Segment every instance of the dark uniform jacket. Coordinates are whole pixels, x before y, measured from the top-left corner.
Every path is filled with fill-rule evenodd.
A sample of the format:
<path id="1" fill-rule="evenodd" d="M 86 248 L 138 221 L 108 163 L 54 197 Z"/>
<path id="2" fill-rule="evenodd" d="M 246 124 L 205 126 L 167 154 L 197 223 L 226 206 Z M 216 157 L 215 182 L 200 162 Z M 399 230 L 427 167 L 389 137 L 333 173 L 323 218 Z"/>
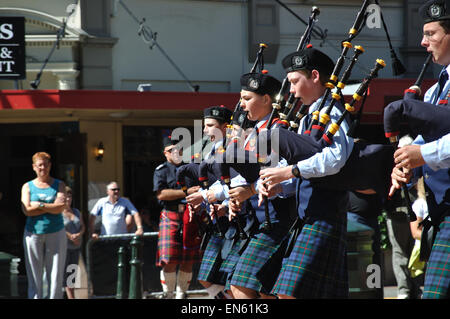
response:
<path id="1" fill-rule="evenodd" d="M 157 192 L 165 189 L 180 189 L 179 185 L 177 185 L 176 174 L 177 166 L 167 161 L 162 164 L 158 166 L 155 170 L 153 178 L 153 191 Z M 179 198 L 178 200 L 168 201 L 162 201 L 158 200 L 159 204 L 165 209 L 173 211 L 178 211 L 178 204 L 182 202 Z"/>

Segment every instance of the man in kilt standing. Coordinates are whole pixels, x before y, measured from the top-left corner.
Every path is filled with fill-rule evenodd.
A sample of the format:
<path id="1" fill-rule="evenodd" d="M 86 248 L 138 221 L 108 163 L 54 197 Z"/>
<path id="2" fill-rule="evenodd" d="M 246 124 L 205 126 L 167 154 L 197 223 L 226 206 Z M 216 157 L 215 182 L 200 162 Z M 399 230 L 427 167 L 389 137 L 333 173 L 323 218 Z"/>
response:
<path id="1" fill-rule="evenodd" d="M 348 192 L 320 188 L 310 183 L 309 178 L 336 174 L 343 167 L 353 148 L 353 139 L 347 136 L 348 125 L 344 120 L 333 139 L 333 143 L 311 157 L 289 166 L 280 168 L 268 168 L 261 171 L 261 178 L 267 182 L 276 183 L 293 178 L 297 179 L 297 206 L 298 214 L 304 224 L 298 236 L 289 257 L 284 259 L 281 270 L 272 292 L 280 298 L 348 298 L 348 284 L 346 244 L 346 236 L 348 201 Z M 308 126 L 312 112 L 316 110 L 325 91 L 325 84 L 332 73 L 334 66 L 333 61 L 321 51 L 309 47 L 298 52 L 294 52 L 285 57 L 282 62 L 291 85 L 290 90 L 303 104 L 310 105 L 308 114 L 300 121 L 299 134 L 303 133 Z M 342 113 L 342 106 L 336 104 L 329 116 L 335 123 Z"/>
<path id="2" fill-rule="evenodd" d="M 429 257 L 426 269 L 423 295 L 425 299 L 449 298 L 450 278 L 450 185 L 449 152 L 450 146 L 448 133 L 433 141 L 428 141 L 420 134 L 411 145 L 400 148 L 394 153 L 395 166 L 392 173 L 392 181 L 391 196 L 395 190 L 401 188 L 400 183 L 407 183 L 413 175 L 413 181 L 423 175 L 427 194 L 427 202 L 431 224 L 438 230 Z M 422 44 L 433 57 L 433 62 L 443 66 L 439 78 L 439 82 L 434 85 L 425 93 L 424 102 L 448 108 L 448 101 L 450 97 L 450 82 L 449 78 L 450 66 L 450 0 L 431 0 L 420 6 L 419 13 L 424 20 Z M 423 234 L 427 233 L 429 228 L 424 224 Z M 423 127 L 423 136 L 427 131 L 427 127 Z M 444 125 L 448 124 L 448 118 L 440 121 L 446 121 Z"/>
<path id="3" fill-rule="evenodd" d="M 163 151 L 167 161 L 158 166 L 154 172 L 153 181 L 153 189 L 157 194 L 157 198 L 163 209 L 160 214 L 158 246 L 156 264 L 159 267 L 163 267 L 160 273 L 164 299 L 172 299 L 176 287 L 176 299 L 184 299 L 192 277 L 192 268 L 193 264 L 200 261 L 200 238 L 190 236 L 190 234 L 198 234 L 198 226 L 193 222 L 189 222 L 189 212 L 185 204 L 180 201 L 186 196 L 182 189 L 177 185 L 176 174 L 177 167 L 181 162 L 181 152 L 176 145 L 179 140 L 173 140 L 169 137 L 165 137 L 163 141 Z M 188 193 L 198 189 L 197 185 L 194 189 L 189 189 Z"/>

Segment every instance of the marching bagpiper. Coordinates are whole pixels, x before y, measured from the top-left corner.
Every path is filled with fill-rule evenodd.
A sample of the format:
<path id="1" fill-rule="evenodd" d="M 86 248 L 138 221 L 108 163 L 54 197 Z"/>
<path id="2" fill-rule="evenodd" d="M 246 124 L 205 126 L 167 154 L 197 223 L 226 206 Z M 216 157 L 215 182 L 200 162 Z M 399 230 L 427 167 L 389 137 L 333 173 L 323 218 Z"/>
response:
<path id="1" fill-rule="evenodd" d="M 416 138 L 412 145 L 400 148 L 394 153 L 394 158 L 397 165 L 393 168 L 391 194 L 403 184 L 409 182 L 412 172 L 414 177 L 424 176 L 424 181 L 428 192 L 427 201 L 431 222 L 438 230 L 428 261 L 424 285 L 423 298 L 449 298 L 450 270 L 448 262 L 450 254 L 450 175 L 448 155 L 449 153 L 448 132 L 442 136 L 436 136 L 435 140 L 428 141 L 424 138 L 427 134 L 429 126 L 419 128 L 424 133 Z M 424 102 L 435 105 L 448 107 L 448 101 L 450 86 L 449 74 L 450 70 L 450 0 L 430 0 L 420 7 L 419 12 L 424 21 L 422 44 L 433 57 L 433 62 L 444 66 L 439 77 L 439 81 L 425 93 Z M 428 226 L 424 224 L 423 235 L 428 232 Z M 440 121 L 448 120 L 440 117 Z"/>
<path id="2" fill-rule="evenodd" d="M 283 168 L 269 168 L 261 171 L 261 178 L 272 183 L 277 183 L 281 181 L 293 178 L 297 179 L 297 199 L 298 213 L 304 224 L 297 238 L 289 257 L 283 261 L 283 266 L 272 292 L 280 298 L 348 298 L 348 279 L 346 263 L 346 231 L 347 221 L 346 216 L 348 205 L 348 192 L 341 190 L 323 189 L 311 184 L 308 179 L 337 173 L 344 165 L 352 150 L 354 140 L 346 135 L 349 125 L 344 121 L 340 126 L 334 137 L 331 145 L 309 158 Z M 291 83 L 291 92 L 295 92 L 295 97 L 301 98 L 303 104 L 310 105 L 309 114 L 302 119 L 299 131 L 301 134 L 308 125 L 312 113 L 319 104 L 322 96 L 326 89 L 325 84 L 334 69 L 334 63 L 330 58 L 319 50 L 310 47 L 301 51 L 291 53 L 283 59 L 283 66 L 288 74 L 288 78 Z M 331 112 L 330 117 L 335 121 L 341 116 L 343 108 L 338 102 Z"/>
<path id="3" fill-rule="evenodd" d="M 220 176 L 217 176 L 217 180 L 211 181 L 212 185 L 207 188 L 203 188 L 196 192 L 186 197 L 187 202 L 195 207 L 201 205 L 206 206 L 205 209 L 209 210 L 212 217 L 217 217 L 213 222 L 219 225 L 217 231 L 210 234 L 207 245 L 203 253 L 202 261 L 200 267 L 197 277 L 199 281 L 205 288 L 210 298 L 219 298 L 224 296 L 224 289 L 227 277 L 227 273 L 220 271 L 222 261 L 221 251 L 224 240 L 223 234 L 228 228 L 228 220 L 226 216 L 218 217 L 218 214 L 213 214 L 213 210 L 221 211 L 226 209 L 226 206 L 221 204 L 225 198 L 226 190 L 223 190 L 224 186 L 220 181 Z M 205 160 L 209 160 L 222 148 L 227 129 L 231 121 L 232 111 L 223 106 L 212 106 L 204 110 L 204 133 L 214 143 L 210 152 L 205 155 Z"/>
<path id="4" fill-rule="evenodd" d="M 273 194 L 275 190 L 281 189 L 281 184 L 276 185 L 268 191 L 269 185 L 265 186 L 259 181 L 254 180 L 250 181 L 243 179 L 240 186 L 238 180 L 229 193 L 232 208 L 234 202 L 241 203 L 245 201 L 254 209 L 256 221 L 243 248 L 228 282 L 235 299 L 248 298 L 269 297 L 270 291 L 265 286 L 264 279 L 258 278 L 258 273 L 275 254 L 288 232 L 291 221 L 290 209 L 293 208 L 293 192 L 280 195 Z M 256 121 L 256 125 L 246 139 L 243 146 L 246 151 L 258 153 L 257 137 L 259 132 L 272 125 L 269 121 L 272 109 L 272 104 L 281 87 L 281 83 L 263 70 L 262 72 L 251 72 L 241 76 L 241 108 L 247 112 L 247 118 L 251 121 Z M 267 203 L 267 208 L 260 206 L 258 192 L 270 197 Z M 231 218 L 236 214 L 231 209 Z M 277 122 L 276 117 L 272 122 Z M 266 228 L 268 223 L 271 228 Z"/>

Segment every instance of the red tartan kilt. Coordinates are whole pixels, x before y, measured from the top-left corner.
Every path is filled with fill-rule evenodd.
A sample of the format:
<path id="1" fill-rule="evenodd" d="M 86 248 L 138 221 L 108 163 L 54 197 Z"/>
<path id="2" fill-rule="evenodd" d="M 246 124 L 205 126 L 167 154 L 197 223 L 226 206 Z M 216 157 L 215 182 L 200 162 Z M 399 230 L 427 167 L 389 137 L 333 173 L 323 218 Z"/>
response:
<path id="1" fill-rule="evenodd" d="M 174 211 L 163 210 L 160 215 L 158 246 L 156 260 L 156 265 L 160 267 L 164 266 L 166 264 L 175 264 L 199 262 L 201 257 L 199 250 L 201 240 L 198 235 L 198 228 L 194 221 L 189 223 L 189 212 L 187 207 L 183 213 L 174 212 Z M 180 236 L 179 227 L 183 227 L 183 237 Z"/>
<path id="2" fill-rule="evenodd" d="M 191 262 L 193 263 L 201 261 L 200 250 L 199 251 L 202 238 L 199 236 L 199 228 L 196 219 L 199 217 L 195 214 L 193 220 L 189 223 L 189 210 L 187 204 L 183 216 L 183 262 Z"/>

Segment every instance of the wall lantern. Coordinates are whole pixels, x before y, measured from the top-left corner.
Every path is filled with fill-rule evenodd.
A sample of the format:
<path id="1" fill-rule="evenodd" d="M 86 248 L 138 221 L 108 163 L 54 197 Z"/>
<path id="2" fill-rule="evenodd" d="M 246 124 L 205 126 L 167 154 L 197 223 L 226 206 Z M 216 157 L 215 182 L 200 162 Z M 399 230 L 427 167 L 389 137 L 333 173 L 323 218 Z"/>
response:
<path id="1" fill-rule="evenodd" d="M 104 147 L 102 142 L 100 142 L 97 147 L 95 151 L 96 156 L 96 160 L 101 161 L 102 161 L 104 154 Z"/>

